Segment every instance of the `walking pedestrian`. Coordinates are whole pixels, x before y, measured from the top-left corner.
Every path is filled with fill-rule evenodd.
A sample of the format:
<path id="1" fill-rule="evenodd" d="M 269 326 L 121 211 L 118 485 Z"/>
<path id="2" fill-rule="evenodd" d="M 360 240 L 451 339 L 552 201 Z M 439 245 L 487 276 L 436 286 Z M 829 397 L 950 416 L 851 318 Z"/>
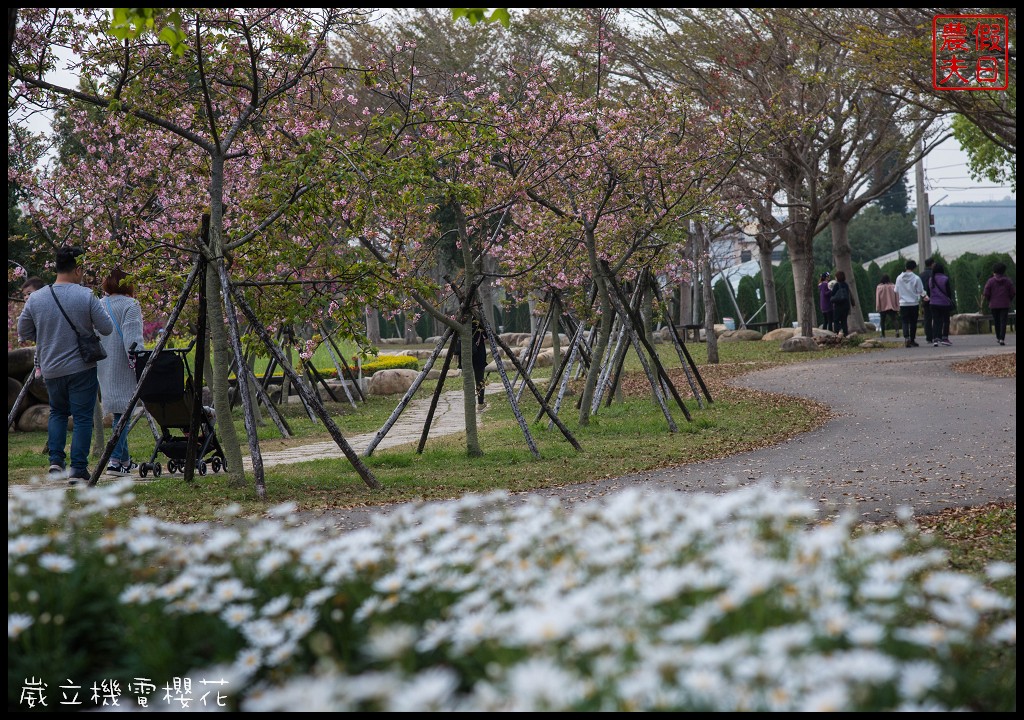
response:
<path id="1" fill-rule="evenodd" d="M 88 463 L 98 385 L 96 363 L 84 360 L 79 349 L 78 335 L 98 331 L 102 336 L 111 333 L 114 327 L 96 296 L 82 284 L 85 272 L 79 259 L 85 252 L 80 248 L 60 247 L 55 255 L 57 277 L 54 284 L 31 293 L 18 320 L 18 334 L 24 340 L 35 340 L 40 369 L 49 397 L 48 448 L 50 476 L 64 476 L 69 415 L 74 421 L 71 441 L 69 482 L 73 485 L 89 478 Z"/>
<path id="2" fill-rule="evenodd" d="M 102 303 L 114 326 L 114 332 L 101 339 L 108 356 L 97 364 L 100 395 L 104 411 L 113 415 L 112 428 L 117 428 L 137 385 L 133 358 L 128 354 L 131 349 L 141 350 L 144 346 L 142 313 L 140 303 L 134 298 L 134 288 L 127 280 L 126 274 L 119 268 L 114 268 L 103 282 L 102 287 L 105 294 Z M 138 465 L 130 460 L 127 426 L 115 445 L 107 469 L 108 474 L 129 475 Z"/>
<path id="3" fill-rule="evenodd" d="M 830 298 L 833 310 L 834 332 L 845 337 L 849 334 L 847 320 L 852 307 L 856 307 L 855 301 L 846 280 L 844 271 L 836 271 L 835 278 L 836 282 L 831 291 Z"/>
<path id="4" fill-rule="evenodd" d="M 905 269 L 897 278 L 894 284 L 898 299 L 904 339 L 907 348 L 920 346 L 916 342 L 916 336 L 920 305 L 923 299 L 927 297 L 921 279 L 914 271 L 918 265 L 915 260 L 906 260 Z"/>
<path id="5" fill-rule="evenodd" d="M 932 274 L 926 289 L 927 296 L 931 307 L 932 337 L 933 347 L 953 345 L 949 339 L 950 316 L 955 306 L 955 297 L 950 278 L 945 273 L 944 266 L 940 263 L 933 263 Z"/>
<path id="6" fill-rule="evenodd" d="M 929 344 L 933 343 L 935 339 L 932 333 L 932 313 L 929 299 L 926 295 L 922 303 L 923 315 L 923 325 L 926 341 Z M 935 260 L 931 257 L 924 260 L 925 268 L 920 277 L 923 286 L 927 295 L 933 271 Z"/>
<path id="7" fill-rule="evenodd" d="M 1015 296 L 1015 289 L 1013 283 L 1006 275 L 1006 264 L 1001 262 L 994 265 L 992 275 L 987 281 L 983 290 L 983 296 L 988 304 L 994 322 L 996 338 L 999 345 L 1005 345 L 1005 339 L 1008 316 L 1012 301 Z"/>
<path id="8" fill-rule="evenodd" d="M 830 331 L 833 331 L 833 309 L 830 297 L 830 293 L 831 289 L 829 285 L 830 276 L 830 272 L 823 272 L 820 277 L 820 281 L 818 286 L 819 294 L 819 304 L 823 319 L 822 329 Z"/>
<path id="9" fill-rule="evenodd" d="M 896 337 L 900 337 L 900 322 L 897 318 L 899 309 L 898 297 L 894 285 L 887 274 L 883 274 L 879 283 L 876 288 L 875 306 L 880 315 L 881 337 L 885 337 L 887 318 L 891 315 Z"/>
<path id="10" fill-rule="evenodd" d="M 477 404 L 482 406 L 485 402 L 487 353 L 486 336 L 485 329 L 475 317 L 472 321 L 472 343 L 471 348 Z M 455 355 L 458 368 L 462 368 L 461 350 L 462 346 L 460 336 L 456 334 L 452 351 Z"/>

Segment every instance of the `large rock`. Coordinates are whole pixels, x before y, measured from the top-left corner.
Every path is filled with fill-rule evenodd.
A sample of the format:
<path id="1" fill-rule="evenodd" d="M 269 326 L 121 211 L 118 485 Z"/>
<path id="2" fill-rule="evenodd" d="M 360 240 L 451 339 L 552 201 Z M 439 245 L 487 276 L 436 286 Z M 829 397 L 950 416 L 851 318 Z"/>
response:
<path id="1" fill-rule="evenodd" d="M 553 344 L 552 333 L 546 333 L 543 338 L 541 344 L 541 348 L 547 348 L 552 347 Z M 531 335 L 527 335 L 518 342 L 518 347 L 528 347 L 532 337 Z M 559 333 L 561 347 L 566 347 L 571 339 L 566 336 L 567 335 Z"/>
<path id="2" fill-rule="evenodd" d="M 12 377 L 8 377 L 8 413 L 10 413 L 14 406 L 22 387 L 22 383 Z"/>
<path id="3" fill-rule="evenodd" d="M 8 371 L 9 377 L 13 377 L 21 381 L 26 378 L 33 366 L 35 350 L 35 346 L 13 349 L 8 351 Z"/>
<path id="4" fill-rule="evenodd" d="M 986 334 L 989 332 L 988 327 L 988 316 L 980 313 L 963 313 L 950 316 L 950 335 L 959 335 Z"/>
<path id="5" fill-rule="evenodd" d="M 36 404 L 28 407 L 20 414 L 17 420 L 16 425 L 17 430 L 25 432 L 44 431 L 48 430 L 49 408 L 49 404 Z M 69 417 L 69 419 L 69 426 L 73 423 Z"/>
<path id="6" fill-rule="evenodd" d="M 511 347 L 517 347 L 523 340 L 527 340 L 531 337 L 531 333 L 522 333 L 506 332 L 499 335 L 500 339 L 506 344 Z"/>
<path id="7" fill-rule="evenodd" d="M 401 394 L 407 392 L 419 374 L 417 370 L 405 369 L 389 369 L 376 372 L 370 379 L 368 386 L 368 395 L 379 396 Z"/>
<path id="8" fill-rule="evenodd" d="M 719 340 L 724 342 L 745 341 L 756 341 L 762 339 L 762 334 L 754 330 L 746 329 L 738 329 L 736 330 L 727 330 L 718 336 Z"/>
<path id="9" fill-rule="evenodd" d="M 770 331 L 762 336 L 762 340 L 766 342 L 781 342 L 797 335 L 801 331 L 797 328 L 793 328 L 778 328 Z"/>
<path id="10" fill-rule="evenodd" d="M 29 386 L 28 394 L 34 398 L 39 402 L 48 404 L 49 400 L 48 392 L 44 380 L 41 376 L 36 375 L 33 378 Z"/>
<path id="11" fill-rule="evenodd" d="M 446 382 L 451 379 L 461 377 L 462 371 L 458 367 L 451 366 L 446 374 Z M 441 370 L 439 366 L 436 365 L 428 371 L 426 379 L 431 380 L 436 380 L 440 378 Z"/>
<path id="12" fill-rule="evenodd" d="M 781 351 L 786 352 L 803 352 L 818 351 L 818 346 L 814 339 L 801 336 L 796 336 L 788 339 L 783 342 L 780 347 Z"/>

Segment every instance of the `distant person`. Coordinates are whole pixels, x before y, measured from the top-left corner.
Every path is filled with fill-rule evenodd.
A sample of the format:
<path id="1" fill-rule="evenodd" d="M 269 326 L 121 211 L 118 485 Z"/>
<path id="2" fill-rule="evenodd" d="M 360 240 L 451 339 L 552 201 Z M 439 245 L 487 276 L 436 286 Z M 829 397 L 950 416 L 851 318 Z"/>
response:
<path id="1" fill-rule="evenodd" d="M 68 478 L 71 485 L 91 477 L 87 467 L 98 387 L 96 363 L 86 363 L 80 354 L 77 338 L 78 332 L 108 335 L 113 331 L 112 323 L 95 295 L 81 284 L 86 273 L 78 258 L 85 253 L 80 248 L 60 247 L 55 255 L 57 277 L 55 283 L 30 295 L 18 320 L 18 332 L 21 339 L 37 341 L 36 354 L 49 397 L 48 450 L 51 476 L 63 476 L 65 472 L 65 452 L 69 415 L 74 421 L 70 452 L 71 467 Z"/>
<path id="2" fill-rule="evenodd" d="M 820 281 L 818 286 L 819 294 L 819 306 L 823 316 L 823 322 L 822 329 L 832 331 L 833 329 L 833 309 L 830 297 L 830 288 L 829 284 L 830 276 L 830 272 L 823 272 L 820 277 Z"/>
<path id="3" fill-rule="evenodd" d="M 486 336 L 485 330 L 475 317 L 472 322 L 472 344 L 471 348 L 477 404 L 482 406 L 485 402 L 487 353 Z M 461 337 L 456 333 L 452 351 L 455 355 L 458 367 L 462 369 L 461 342 Z"/>
<path id="4" fill-rule="evenodd" d="M 832 288 L 830 298 L 833 310 L 834 331 L 844 337 L 849 335 L 848 322 L 848 316 L 852 307 L 856 307 L 851 291 L 845 277 L 845 273 L 841 270 L 836 272 L 835 279 L 835 284 Z"/>
<path id="5" fill-rule="evenodd" d="M 932 316 L 929 298 L 925 297 L 922 304 L 923 314 L 923 324 L 926 341 L 931 344 L 935 339 L 932 333 Z M 920 277 L 923 286 L 927 295 L 931 278 L 933 274 L 934 258 L 930 257 L 924 261 L 925 268 Z"/>
<path id="6" fill-rule="evenodd" d="M 116 428 L 137 386 L 134 364 L 127 353 L 133 348 L 140 350 L 144 348 L 142 311 L 140 304 L 134 297 L 134 287 L 127 282 L 125 272 L 115 267 L 103 282 L 102 287 L 105 294 L 102 303 L 114 326 L 114 332 L 101 339 L 108 356 L 97 364 L 100 395 L 104 411 L 113 415 L 112 427 Z M 107 469 L 108 474 L 129 475 L 138 465 L 130 460 L 127 426 L 114 447 Z"/>
<path id="7" fill-rule="evenodd" d="M 1001 262 L 994 265 L 992 275 L 987 281 L 983 290 L 983 296 L 987 302 L 992 315 L 995 328 L 996 339 L 999 345 L 1005 345 L 1005 339 L 1008 316 L 1012 301 L 1015 297 L 1015 288 L 1013 283 L 1006 275 L 1006 264 Z"/>
<path id="8" fill-rule="evenodd" d="M 926 287 L 927 299 L 931 309 L 932 332 L 931 333 L 933 347 L 952 345 L 949 336 L 950 318 L 955 302 L 955 295 L 949 276 L 945 274 L 944 266 L 940 263 L 933 263 L 932 274 Z"/>
<path id="9" fill-rule="evenodd" d="M 881 337 L 885 337 L 887 318 L 891 317 L 897 339 L 900 335 L 900 322 L 897 318 L 899 314 L 899 302 L 895 287 L 887 274 L 883 274 L 879 283 L 876 287 L 875 307 L 880 316 L 880 323 Z"/>
<path id="10" fill-rule="evenodd" d="M 897 278 L 894 284 L 899 303 L 903 334 L 905 341 L 905 347 L 919 347 L 916 337 L 920 305 L 926 295 L 921 279 L 914 271 L 918 265 L 915 260 L 906 260 L 905 269 Z"/>

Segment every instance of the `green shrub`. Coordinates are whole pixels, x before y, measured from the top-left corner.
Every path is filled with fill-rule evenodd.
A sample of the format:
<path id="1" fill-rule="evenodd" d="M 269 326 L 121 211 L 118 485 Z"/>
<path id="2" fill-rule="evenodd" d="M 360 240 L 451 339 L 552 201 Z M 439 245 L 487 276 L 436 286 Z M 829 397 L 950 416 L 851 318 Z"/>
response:
<path id="1" fill-rule="evenodd" d="M 419 360 L 414 357 L 408 356 L 378 356 L 375 360 L 362 363 L 362 371 L 364 376 L 371 376 L 375 373 L 381 370 L 396 369 L 407 369 L 420 370 L 420 365 Z"/>

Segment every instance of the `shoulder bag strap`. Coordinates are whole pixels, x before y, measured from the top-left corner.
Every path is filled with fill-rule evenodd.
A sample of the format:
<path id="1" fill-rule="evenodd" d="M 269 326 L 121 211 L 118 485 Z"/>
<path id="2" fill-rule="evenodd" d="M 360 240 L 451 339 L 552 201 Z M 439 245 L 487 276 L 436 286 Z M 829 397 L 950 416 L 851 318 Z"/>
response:
<path id="1" fill-rule="evenodd" d="M 116 318 L 112 310 L 110 303 L 109 297 L 104 298 L 108 313 L 111 318 L 118 333 L 122 340 L 122 345 L 124 340 L 122 331 Z"/>
<path id="2" fill-rule="evenodd" d="M 53 286 L 51 285 L 49 289 L 54 300 L 63 315 L 76 334 L 81 334 L 81 332 L 75 324 L 71 320 L 63 308 L 60 302 L 55 293 Z"/>

